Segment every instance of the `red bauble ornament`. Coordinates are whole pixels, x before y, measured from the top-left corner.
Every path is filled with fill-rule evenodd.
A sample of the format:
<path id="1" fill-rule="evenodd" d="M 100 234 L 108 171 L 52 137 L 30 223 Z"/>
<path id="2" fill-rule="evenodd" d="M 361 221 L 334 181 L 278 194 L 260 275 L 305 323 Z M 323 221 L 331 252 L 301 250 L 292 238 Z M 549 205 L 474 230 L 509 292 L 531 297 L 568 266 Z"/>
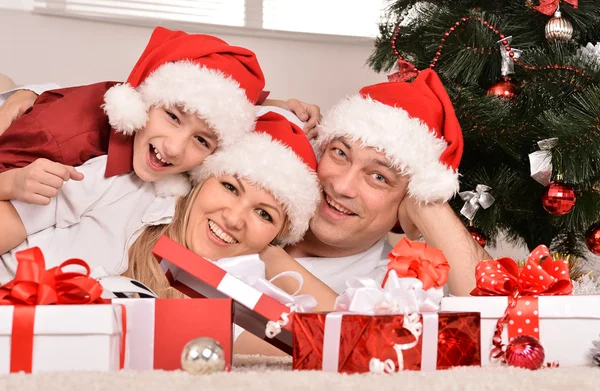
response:
<path id="1" fill-rule="evenodd" d="M 556 215 L 564 215 L 570 212 L 574 208 L 576 200 L 576 195 L 573 186 L 559 181 L 555 181 L 550 183 L 546 188 L 542 198 L 542 204 L 545 210 L 551 214 Z"/>
<path id="2" fill-rule="evenodd" d="M 487 240 L 487 238 L 483 231 L 479 228 L 474 226 L 468 226 L 467 229 L 475 240 L 480 246 L 485 247 Z"/>
<path id="3" fill-rule="evenodd" d="M 600 255 L 600 222 L 596 222 L 589 227 L 585 234 L 585 239 L 586 245 L 590 252 L 596 255 Z"/>
<path id="4" fill-rule="evenodd" d="M 538 340 L 531 336 L 525 335 L 521 335 L 512 339 L 512 341 L 507 346 L 505 354 L 507 365 L 534 370 L 542 367 L 545 357 L 544 349 Z"/>
<path id="5" fill-rule="evenodd" d="M 519 87 L 515 81 L 508 77 L 504 77 L 504 79 L 492 85 L 487 91 L 487 95 L 493 95 L 501 98 L 508 99 L 513 99 L 519 91 Z"/>

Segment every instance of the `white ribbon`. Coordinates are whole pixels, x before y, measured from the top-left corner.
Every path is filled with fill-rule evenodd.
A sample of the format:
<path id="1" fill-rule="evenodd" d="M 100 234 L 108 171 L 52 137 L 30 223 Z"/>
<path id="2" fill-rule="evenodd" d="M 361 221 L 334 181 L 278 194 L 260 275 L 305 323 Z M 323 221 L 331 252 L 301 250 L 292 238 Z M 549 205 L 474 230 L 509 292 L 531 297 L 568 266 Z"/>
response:
<path id="1" fill-rule="evenodd" d="M 265 333 L 267 337 L 272 338 L 278 335 L 281 331 L 289 322 L 289 318 L 292 312 L 305 312 L 309 311 L 317 305 L 315 298 L 311 295 L 306 294 L 296 295 L 301 290 L 303 283 L 303 278 L 298 272 L 290 271 L 281 273 L 269 280 L 266 279 L 264 262 L 259 258 L 258 254 L 253 254 L 229 258 L 224 258 L 217 261 L 216 264 L 228 273 L 250 285 L 262 293 L 274 299 L 290 308 L 290 312 L 283 312 L 280 319 L 276 321 L 271 320 L 267 322 Z M 298 281 L 298 288 L 293 294 L 289 294 L 272 283 L 280 277 L 292 277 Z"/>
<path id="2" fill-rule="evenodd" d="M 459 195 L 465 203 L 461 209 L 460 213 L 468 219 L 473 220 L 474 216 L 481 206 L 485 209 L 489 208 L 494 202 L 495 198 L 487 192 L 492 189 L 488 186 L 479 184 L 476 187 L 475 191 L 468 191 L 460 192 Z"/>
<path id="3" fill-rule="evenodd" d="M 323 359 L 322 371 L 338 372 L 340 340 L 342 319 L 344 315 L 352 314 L 381 315 L 404 314 L 403 326 L 415 337 L 415 341 L 405 344 L 395 344 L 393 349 L 397 352 L 398 370 L 404 370 L 403 350 L 415 348 L 422 334 L 422 353 L 421 370 L 436 370 L 437 351 L 438 319 L 437 315 L 443 295 L 443 288 L 431 288 L 427 290 L 423 290 L 422 282 L 415 278 L 399 278 L 394 270 L 389 272 L 388 279 L 383 289 L 372 279 L 353 278 L 347 281 L 348 289 L 336 299 L 335 311 L 326 315 L 324 334 Z M 392 373 L 396 371 L 395 364 L 391 359 L 383 361 L 374 357 L 369 361 L 369 371 L 376 373 Z M 423 317 L 423 324 L 419 323 L 420 313 Z"/>
<path id="4" fill-rule="evenodd" d="M 529 154 L 530 166 L 530 176 L 539 183 L 546 187 L 549 184 L 551 179 L 553 166 L 552 165 L 552 159 L 551 150 L 556 144 L 559 138 L 551 138 L 538 141 L 537 143 L 540 149 L 540 150 Z"/>

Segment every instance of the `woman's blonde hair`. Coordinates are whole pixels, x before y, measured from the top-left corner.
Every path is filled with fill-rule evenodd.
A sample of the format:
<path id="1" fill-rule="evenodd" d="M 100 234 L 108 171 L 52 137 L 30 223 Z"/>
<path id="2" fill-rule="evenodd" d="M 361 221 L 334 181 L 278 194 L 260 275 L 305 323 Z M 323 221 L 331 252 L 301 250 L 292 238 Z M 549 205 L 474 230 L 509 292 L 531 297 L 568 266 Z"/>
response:
<path id="1" fill-rule="evenodd" d="M 185 239 L 185 235 L 193 203 L 204 183 L 201 183 L 196 185 L 188 195 L 179 199 L 176 205 L 173 221 L 171 223 L 152 226 L 147 227 L 129 249 L 129 265 L 127 270 L 123 275 L 141 282 L 150 288 L 161 298 L 181 298 L 185 297 L 182 293 L 171 287 L 166 277 L 159 264 L 152 253 L 152 249 L 160 237 L 164 235 L 184 246 L 188 247 Z M 279 238 L 287 233 L 290 227 L 289 218 L 286 216 L 284 223 L 275 241 Z"/>

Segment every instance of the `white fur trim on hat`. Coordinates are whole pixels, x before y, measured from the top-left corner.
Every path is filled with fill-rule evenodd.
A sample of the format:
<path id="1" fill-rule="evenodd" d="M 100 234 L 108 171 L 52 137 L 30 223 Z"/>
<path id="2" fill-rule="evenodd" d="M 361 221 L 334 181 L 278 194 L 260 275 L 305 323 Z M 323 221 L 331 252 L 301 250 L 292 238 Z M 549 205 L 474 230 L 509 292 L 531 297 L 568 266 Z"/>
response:
<path id="1" fill-rule="evenodd" d="M 290 221 L 290 230 L 280 241 L 281 245 L 294 244 L 302 239 L 319 204 L 321 197 L 320 187 L 316 173 L 305 164 L 292 149 L 277 141 L 273 141 L 267 134 L 259 133 L 254 133 L 247 136 L 240 142 L 230 147 L 217 152 L 206 159 L 203 164 L 193 170 L 191 176 L 193 183 L 198 183 L 212 176 L 234 175 L 260 187 L 270 192 L 277 201 L 281 203 Z"/>
<path id="2" fill-rule="evenodd" d="M 448 145 L 433 132 L 419 118 L 413 118 L 403 109 L 386 105 L 367 97 L 363 97 L 357 94 L 346 99 L 334 106 L 325 116 L 319 130 L 318 143 L 319 157 L 323 154 L 325 147 L 333 140 L 340 137 L 348 137 L 355 141 L 360 141 L 362 146 L 374 148 L 377 152 L 383 152 L 393 165 L 403 173 L 409 175 L 408 193 L 419 200 L 426 202 L 447 201 L 459 190 L 458 173 L 440 162 L 440 157 Z"/>
<path id="3" fill-rule="evenodd" d="M 191 189 L 191 185 L 190 180 L 187 175 L 183 174 L 176 174 L 158 180 L 154 182 L 154 187 L 156 195 L 163 197 L 174 196 L 185 196 L 189 193 Z"/>
<path id="4" fill-rule="evenodd" d="M 117 131 L 130 135 L 145 125 L 149 108 L 156 105 L 169 107 L 179 105 L 189 112 L 196 112 L 217 134 L 220 146 L 232 144 L 245 134 L 254 129 L 256 109 L 248 99 L 245 92 L 237 81 L 217 70 L 198 65 L 191 61 L 180 61 L 163 64 L 153 72 L 135 89 L 127 84 L 114 86 L 106 92 L 104 108 L 110 123 Z"/>

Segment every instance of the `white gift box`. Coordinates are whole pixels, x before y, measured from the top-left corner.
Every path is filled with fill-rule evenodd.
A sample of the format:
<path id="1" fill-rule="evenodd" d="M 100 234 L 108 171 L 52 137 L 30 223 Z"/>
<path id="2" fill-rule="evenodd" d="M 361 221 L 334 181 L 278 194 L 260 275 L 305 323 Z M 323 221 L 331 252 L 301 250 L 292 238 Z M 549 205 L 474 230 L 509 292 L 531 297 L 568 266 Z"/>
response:
<path id="1" fill-rule="evenodd" d="M 31 368 L 33 372 L 74 371 L 99 371 L 120 370 L 120 363 L 123 331 L 122 326 L 122 309 L 120 305 L 100 304 L 92 305 L 40 305 L 35 307 L 33 346 Z M 0 373 L 9 373 L 11 369 L 11 350 L 14 306 L 2 305 L 0 309 Z"/>
<path id="2" fill-rule="evenodd" d="M 551 362 L 558 361 L 561 367 L 566 366 L 577 366 L 592 365 L 590 354 L 590 349 L 594 340 L 600 339 L 600 295 L 573 295 L 571 296 L 539 296 L 538 301 L 539 323 L 539 333 L 540 341 L 545 351 L 545 362 Z M 508 304 L 508 298 L 504 296 L 489 296 L 487 297 L 447 297 L 442 300 L 441 311 L 469 311 L 481 313 L 481 358 L 482 366 L 499 365 L 499 360 L 490 360 L 490 352 L 492 348 L 492 340 L 498 319 L 503 316 Z M 506 325 L 502 336 L 504 345 L 508 343 L 508 333 Z"/>

